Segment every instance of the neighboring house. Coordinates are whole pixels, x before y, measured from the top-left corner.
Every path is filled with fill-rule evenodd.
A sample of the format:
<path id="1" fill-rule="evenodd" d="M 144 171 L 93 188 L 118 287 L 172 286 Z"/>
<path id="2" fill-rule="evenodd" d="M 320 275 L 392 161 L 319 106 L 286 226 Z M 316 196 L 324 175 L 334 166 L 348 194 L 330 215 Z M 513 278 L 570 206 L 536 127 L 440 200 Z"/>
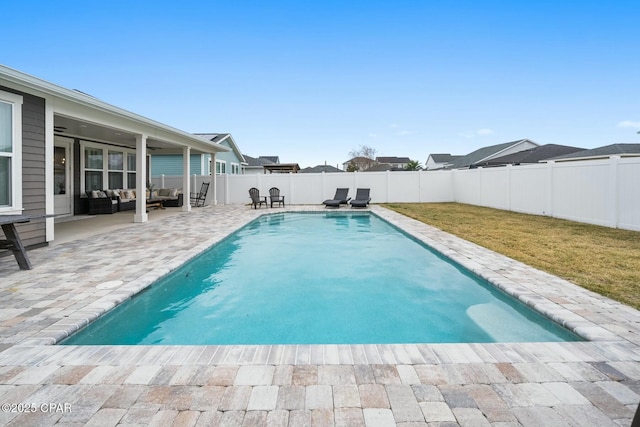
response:
<path id="1" fill-rule="evenodd" d="M 266 160 L 274 164 L 280 164 L 280 161 L 279 156 L 261 156 L 258 158 L 265 160 Z"/>
<path id="2" fill-rule="evenodd" d="M 215 174 L 231 174 L 236 175 L 244 173 L 244 167 L 247 163 L 230 133 L 220 134 L 211 133 L 203 134 L 197 133 L 196 135 L 200 136 L 211 142 L 228 147 L 230 151 L 218 154 L 216 157 Z"/>
<path id="3" fill-rule="evenodd" d="M 265 172 L 264 166 L 271 164 L 277 164 L 275 162 L 264 157 L 260 157 L 256 158 L 244 154 L 243 156 L 247 164 L 244 167 L 244 174 L 264 174 Z"/>
<path id="4" fill-rule="evenodd" d="M 155 153 L 166 151 L 193 154 L 213 154 L 228 151 L 226 147 L 205 141 L 193 135 L 106 103 L 79 91 L 64 88 L 5 66 L 0 65 L 0 122 L 4 131 L 0 133 L 0 214 L 51 215 L 77 215 L 89 211 L 85 191 L 114 188 L 144 190 L 149 177 L 147 171 L 147 155 L 151 149 Z M 26 247 L 41 246 L 53 240 L 55 223 L 52 217 L 17 225 L 18 231 Z M 145 223 L 148 219 L 144 204 L 144 198 L 140 198 L 131 220 Z M 185 174 L 182 179 L 185 193 L 190 189 L 189 176 Z M 185 204 L 182 210 L 190 210 L 189 204 Z"/>
<path id="5" fill-rule="evenodd" d="M 383 164 L 387 164 L 391 166 L 392 170 L 403 170 L 411 160 L 410 158 L 406 157 L 376 157 L 376 162 Z"/>
<path id="6" fill-rule="evenodd" d="M 272 173 L 296 173 L 301 169 L 297 163 L 280 163 L 278 156 L 262 156 L 255 158 L 245 155 L 244 155 L 247 165 L 245 168 L 245 174 L 266 174 L 267 172 Z"/>
<path id="7" fill-rule="evenodd" d="M 453 155 L 446 153 L 448 154 L 430 154 L 425 164 L 424 170 L 436 170 L 445 168 L 451 165 L 453 161 L 464 156 L 457 155 Z"/>
<path id="8" fill-rule="evenodd" d="M 344 172 L 343 170 L 339 169 L 336 167 L 329 165 L 319 165 L 312 167 L 308 167 L 300 170 L 299 173 L 327 173 Z"/>
<path id="9" fill-rule="evenodd" d="M 585 150 L 582 148 L 552 144 L 546 144 L 531 149 L 525 150 L 499 157 L 493 158 L 484 162 L 482 166 L 495 166 L 514 165 L 538 163 L 559 156 L 577 152 Z"/>
<path id="10" fill-rule="evenodd" d="M 270 173 L 297 173 L 301 169 L 297 163 L 278 163 L 276 164 L 269 164 L 263 166 L 265 173 L 268 171 Z"/>
<path id="11" fill-rule="evenodd" d="M 399 171 L 404 169 L 402 169 L 393 167 L 391 164 L 385 163 L 376 163 L 365 170 L 362 172 L 370 172 L 391 171 Z"/>
<path id="12" fill-rule="evenodd" d="M 229 151 L 216 155 L 215 174 L 242 174 L 243 170 L 242 166 L 246 164 L 245 160 L 232 137 L 229 133 L 220 134 L 212 133 L 196 133 L 195 135 L 208 141 L 229 148 Z M 150 175 L 154 177 L 165 175 L 171 176 L 176 175 L 182 175 L 183 171 L 183 158 L 181 154 L 156 154 L 152 152 L 150 164 Z M 192 154 L 190 163 L 191 167 L 191 174 L 200 175 L 211 175 L 213 171 L 213 167 L 210 154 Z"/>
<path id="13" fill-rule="evenodd" d="M 523 139 L 519 140 L 491 146 L 483 147 L 468 154 L 454 159 L 445 169 L 467 169 L 486 165 L 491 159 L 507 155 L 540 146 L 536 143 L 527 139 Z"/>
<path id="14" fill-rule="evenodd" d="M 613 156 L 630 157 L 640 156 L 640 144 L 621 143 L 623 144 L 613 144 L 592 149 L 583 150 L 557 157 L 548 159 L 548 160 L 561 161 L 588 160 L 606 158 Z"/>
<path id="15" fill-rule="evenodd" d="M 355 157 L 343 163 L 343 170 L 348 171 L 351 164 L 356 166 L 358 171 L 363 171 L 368 169 L 374 165 L 377 164 L 376 160 L 365 157 L 359 156 L 360 157 Z"/>

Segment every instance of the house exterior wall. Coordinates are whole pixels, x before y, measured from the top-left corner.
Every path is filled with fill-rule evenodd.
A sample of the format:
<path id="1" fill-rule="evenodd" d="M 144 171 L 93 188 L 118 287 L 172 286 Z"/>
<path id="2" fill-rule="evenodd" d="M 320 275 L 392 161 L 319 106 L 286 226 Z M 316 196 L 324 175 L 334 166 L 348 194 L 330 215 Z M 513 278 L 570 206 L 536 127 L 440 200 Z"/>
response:
<path id="1" fill-rule="evenodd" d="M 22 206 L 24 215 L 44 215 L 46 211 L 45 168 L 45 99 L 0 86 L 0 90 L 17 94 L 23 96 L 22 115 Z M 46 222 L 42 219 L 23 224 L 15 224 L 24 246 L 31 247 L 46 244 Z M 5 236 L 0 229 L 0 236 Z M 7 251 L 0 251 L 1 254 Z"/>
<path id="2" fill-rule="evenodd" d="M 183 155 L 151 155 L 151 169 L 150 176 L 169 175 L 183 175 Z M 203 175 L 202 164 L 202 155 L 198 154 L 192 154 L 190 157 L 190 174 Z M 206 170 L 204 174 L 208 174 Z"/>
<path id="3" fill-rule="evenodd" d="M 216 160 L 219 161 L 226 162 L 226 174 L 232 174 L 232 165 L 237 165 L 238 174 L 242 173 L 241 161 L 233 150 L 228 152 L 221 152 L 216 154 Z M 228 148 L 232 148 L 228 141 L 226 139 L 219 144 Z"/>

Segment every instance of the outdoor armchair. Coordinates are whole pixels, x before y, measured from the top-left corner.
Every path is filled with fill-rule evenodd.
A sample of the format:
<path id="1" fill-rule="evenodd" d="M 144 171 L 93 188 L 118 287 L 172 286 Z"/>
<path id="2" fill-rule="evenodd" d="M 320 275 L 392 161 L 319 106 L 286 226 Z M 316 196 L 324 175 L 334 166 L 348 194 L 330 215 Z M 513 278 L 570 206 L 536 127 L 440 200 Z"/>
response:
<path id="1" fill-rule="evenodd" d="M 267 197 L 265 196 L 260 196 L 259 191 L 257 188 L 254 187 L 249 189 L 250 199 L 251 197 L 253 207 L 255 209 L 263 204 L 267 207 L 267 200 L 266 202 Z"/>
<path id="2" fill-rule="evenodd" d="M 273 187 L 269 190 L 270 198 L 270 206 L 273 207 L 274 202 L 277 203 L 283 207 L 285 206 L 284 198 L 285 197 L 280 195 L 280 191 L 277 187 Z"/>

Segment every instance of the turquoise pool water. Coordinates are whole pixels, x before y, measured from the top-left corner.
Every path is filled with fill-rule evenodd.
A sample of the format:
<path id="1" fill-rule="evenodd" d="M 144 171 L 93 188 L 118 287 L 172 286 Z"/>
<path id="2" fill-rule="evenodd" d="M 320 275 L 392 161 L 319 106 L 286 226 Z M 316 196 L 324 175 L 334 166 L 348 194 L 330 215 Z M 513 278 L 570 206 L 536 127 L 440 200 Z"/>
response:
<path id="1" fill-rule="evenodd" d="M 290 213 L 266 215 L 252 222 L 140 294 L 116 308 L 66 340 L 63 344 L 284 344 L 427 343 L 573 341 L 579 338 L 468 272 L 371 213 Z"/>

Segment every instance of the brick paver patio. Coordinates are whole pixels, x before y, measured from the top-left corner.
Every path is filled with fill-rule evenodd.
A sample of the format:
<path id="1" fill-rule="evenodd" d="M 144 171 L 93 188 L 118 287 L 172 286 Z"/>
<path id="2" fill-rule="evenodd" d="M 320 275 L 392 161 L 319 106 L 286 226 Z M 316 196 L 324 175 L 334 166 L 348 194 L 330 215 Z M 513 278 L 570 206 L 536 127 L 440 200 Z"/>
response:
<path id="1" fill-rule="evenodd" d="M 0 424 L 20 426 L 76 425 L 277 426 L 343 425 L 348 426 L 629 426 L 640 399 L 640 312 L 383 208 L 375 205 L 371 210 L 590 341 L 562 343 L 216 346 L 58 346 L 54 344 L 251 220 L 276 209 L 253 210 L 241 205 L 208 207 L 66 243 L 29 251 L 34 270 L 20 271 L 13 257 L 0 257 Z M 285 210 L 322 210 L 317 207 L 295 206 Z"/>

